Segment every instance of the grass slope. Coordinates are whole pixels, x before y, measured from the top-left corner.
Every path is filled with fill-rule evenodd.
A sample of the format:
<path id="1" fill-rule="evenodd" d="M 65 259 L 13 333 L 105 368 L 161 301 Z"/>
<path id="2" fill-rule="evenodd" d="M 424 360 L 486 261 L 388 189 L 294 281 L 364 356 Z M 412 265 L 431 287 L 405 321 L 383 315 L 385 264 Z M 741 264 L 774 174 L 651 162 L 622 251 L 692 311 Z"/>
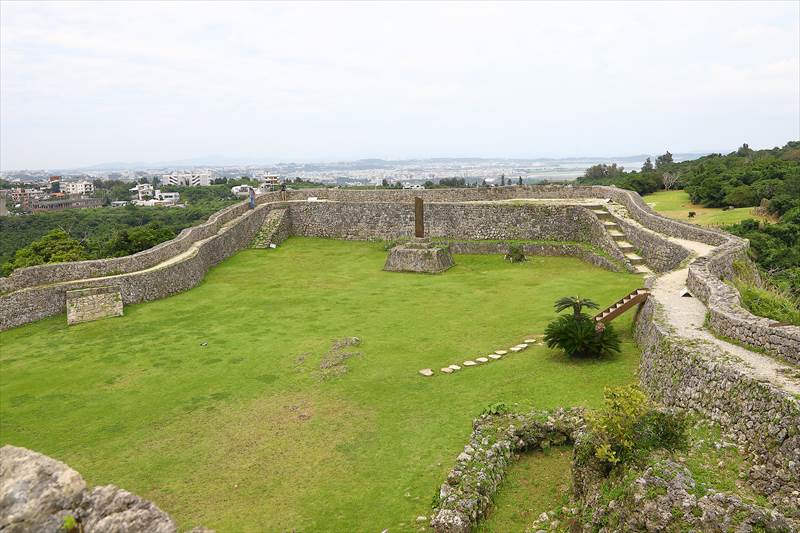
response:
<path id="1" fill-rule="evenodd" d="M 749 218 L 775 222 L 767 217 L 754 214 L 753 208 L 745 207 L 724 211 L 720 208 L 710 208 L 691 203 L 689 194 L 682 190 L 658 191 L 643 197 L 644 201 L 649 204 L 658 212 L 670 218 L 700 225 L 716 227 L 735 224 Z M 696 211 L 696 216 L 690 219 L 688 215 L 689 211 Z"/>
<path id="2" fill-rule="evenodd" d="M 416 373 L 421 367 L 437 368 L 507 347 L 542 329 L 553 317 L 552 302 L 561 295 L 580 294 L 606 305 L 642 283 L 637 276 L 607 272 L 570 258 L 531 258 L 527 263 L 511 265 L 497 256 L 456 256 L 457 267 L 439 276 L 387 273 L 381 270 L 386 254 L 381 244 L 293 238 L 276 250 L 245 250 L 213 269 L 196 289 L 169 298 L 126 308 L 124 317 L 66 327 L 63 315 L 0 333 L 0 442 L 28 447 L 67 462 L 93 484 L 113 483 L 153 500 L 185 527 L 202 524 L 222 532 L 416 530 L 415 516 L 428 514 L 431 499 L 469 435 L 472 419 L 491 401 L 519 402 L 518 408 L 600 404 L 603 387 L 634 381 L 639 355 L 629 334 L 631 313 L 614 323 L 624 335 L 624 353 L 609 360 L 573 360 L 540 346 L 483 367 L 425 379 Z M 361 336 L 360 354 L 347 360 L 348 373 L 322 382 L 318 378 L 319 364 L 336 338 Z"/>

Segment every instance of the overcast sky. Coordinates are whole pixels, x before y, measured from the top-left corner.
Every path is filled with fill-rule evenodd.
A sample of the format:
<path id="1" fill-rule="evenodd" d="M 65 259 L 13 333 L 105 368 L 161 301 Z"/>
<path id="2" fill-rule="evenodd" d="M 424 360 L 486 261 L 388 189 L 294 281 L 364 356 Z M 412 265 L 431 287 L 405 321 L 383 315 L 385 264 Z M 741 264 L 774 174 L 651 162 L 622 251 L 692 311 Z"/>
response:
<path id="1" fill-rule="evenodd" d="M 745 141 L 754 147 L 772 147 L 800 137 L 800 1 L 711 3 L 347 3 L 67 3 L 3 2 L 0 6 L 0 169 L 72 167 L 114 161 L 161 161 L 215 155 L 284 161 L 453 156 L 512 157 L 553 157 L 697 151 L 730 151 Z"/>

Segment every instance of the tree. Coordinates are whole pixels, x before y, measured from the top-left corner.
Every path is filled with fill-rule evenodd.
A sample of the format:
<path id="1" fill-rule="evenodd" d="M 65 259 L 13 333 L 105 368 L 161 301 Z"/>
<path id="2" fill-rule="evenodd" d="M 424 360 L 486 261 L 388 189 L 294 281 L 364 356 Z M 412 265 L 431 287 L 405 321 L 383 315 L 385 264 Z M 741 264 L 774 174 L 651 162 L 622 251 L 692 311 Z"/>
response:
<path id="1" fill-rule="evenodd" d="M 656 162 L 656 168 L 662 168 L 665 166 L 673 163 L 673 155 L 668 151 L 662 155 L 657 157 Z"/>
<path id="2" fill-rule="evenodd" d="M 505 175 L 503 174 L 501 174 L 501 186 L 505 186 Z"/>
<path id="3" fill-rule="evenodd" d="M 563 297 L 556 301 L 554 305 L 556 312 L 560 312 L 571 307 L 573 311 L 573 316 L 577 317 L 582 314 L 582 309 L 585 307 L 591 309 L 598 309 L 599 307 L 597 303 L 590 299 L 586 298 L 582 298 L 579 296 L 572 296 L 568 297 Z"/>
<path id="4" fill-rule="evenodd" d="M 584 314 L 560 316 L 546 327 L 544 339 L 548 347 L 562 349 L 568 356 L 598 356 L 605 355 L 620 351 L 620 339 L 611 325 L 597 322 Z"/>
<path id="5" fill-rule="evenodd" d="M 642 172 L 649 172 L 653 170 L 654 168 L 650 157 L 648 157 L 644 163 L 641 169 Z"/>
<path id="6" fill-rule="evenodd" d="M 4 272 L 9 273 L 15 269 L 43 264 L 76 261 L 87 259 L 86 251 L 80 242 L 74 239 L 63 229 L 58 228 L 51 231 L 38 240 L 23 248 L 17 250 L 12 260 L 3 265 Z"/>
<path id="7" fill-rule="evenodd" d="M 519 176 L 518 181 L 518 185 L 521 186 L 523 185 L 523 180 L 521 176 Z"/>
<path id="8" fill-rule="evenodd" d="M 677 183 L 678 179 L 678 175 L 670 172 L 665 172 L 662 175 L 662 180 L 663 187 L 666 191 L 670 189 Z"/>
<path id="9" fill-rule="evenodd" d="M 389 187 L 389 181 L 388 183 L 387 179 L 383 178 L 382 181 L 382 187 L 385 187 L 383 188 Z"/>

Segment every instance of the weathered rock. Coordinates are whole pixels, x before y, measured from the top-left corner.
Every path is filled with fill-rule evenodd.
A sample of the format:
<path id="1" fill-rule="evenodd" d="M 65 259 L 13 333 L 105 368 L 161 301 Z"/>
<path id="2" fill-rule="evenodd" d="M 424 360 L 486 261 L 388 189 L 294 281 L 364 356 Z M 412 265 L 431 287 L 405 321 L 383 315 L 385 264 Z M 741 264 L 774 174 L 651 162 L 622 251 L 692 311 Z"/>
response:
<path id="1" fill-rule="evenodd" d="M 509 352 L 505 350 L 497 350 L 496 349 L 495 354 L 501 355 L 505 355 Z"/>
<path id="2" fill-rule="evenodd" d="M 432 369 L 428 368 L 427 368 L 419 370 L 419 374 L 420 374 L 427 377 L 433 376 L 434 373 Z"/>
<path id="3" fill-rule="evenodd" d="M 459 365 L 453 364 L 448 367 L 452 369 L 452 370 L 457 371 L 461 369 L 461 367 Z"/>
<path id="4" fill-rule="evenodd" d="M 165 513 L 152 503 L 113 485 L 97 486 L 84 495 L 78 517 L 83 525 L 86 532 L 120 532 L 174 533 L 178 530 L 174 521 Z"/>
<path id="5" fill-rule="evenodd" d="M 479 363 L 475 363 L 477 362 L 470 360 L 468 360 L 463 362 L 463 366 L 475 366 Z"/>
<path id="6" fill-rule="evenodd" d="M 490 362 L 489 361 L 489 359 L 485 357 L 480 357 L 475 359 L 477 360 L 475 361 L 482 363 Z"/>
<path id="7" fill-rule="evenodd" d="M 0 450 L 0 530 L 4 533 L 63 533 L 62 525 L 67 517 L 76 521 L 84 533 L 177 533 L 177 527 L 174 521 L 154 504 L 118 487 L 111 485 L 101 486 L 88 490 L 80 474 L 63 463 L 27 449 L 4 445 Z M 212 533 L 214 531 L 201 527 L 190 530 L 194 533 Z"/>
<path id="8" fill-rule="evenodd" d="M 444 373 L 449 374 L 453 373 L 454 371 L 452 368 L 448 367 L 444 367 L 439 370 Z"/>
<path id="9" fill-rule="evenodd" d="M 502 356 L 498 354 L 492 354 L 488 355 L 489 358 L 494 360 L 498 360 L 502 358 Z"/>
<path id="10" fill-rule="evenodd" d="M 62 517 L 73 512 L 79 505 L 86 487 L 85 482 L 78 473 L 61 462 L 41 454 L 22 448 L 7 445 L 0 448 L 0 531 L 11 533 L 35 531 L 40 532 L 58 531 L 62 523 Z"/>

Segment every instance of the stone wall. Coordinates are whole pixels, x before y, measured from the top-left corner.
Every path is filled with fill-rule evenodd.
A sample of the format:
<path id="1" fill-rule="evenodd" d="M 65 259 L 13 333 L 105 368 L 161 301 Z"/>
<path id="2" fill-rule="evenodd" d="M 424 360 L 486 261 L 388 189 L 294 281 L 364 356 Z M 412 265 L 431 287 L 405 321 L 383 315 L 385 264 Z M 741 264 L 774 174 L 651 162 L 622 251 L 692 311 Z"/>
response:
<path id="1" fill-rule="evenodd" d="M 527 256 L 569 256 L 578 258 L 589 264 L 615 272 L 634 271 L 622 263 L 594 251 L 591 245 L 575 243 L 521 243 L 523 253 Z M 499 254 L 505 255 L 509 253 L 510 243 L 503 243 L 467 241 L 456 241 L 450 241 L 451 252 L 455 254 L 472 254 L 476 255 Z"/>
<path id="2" fill-rule="evenodd" d="M 152 268 L 134 272 L 89 280 L 71 281 L 58 284 L 31 287 L 0 296 L 0 331 L 64 312 L 67 291 L 95 287 L 110 286 L 120 291 L 124 305 L 158 299 L 190 289 L 199 283 L 210 268 L 250 244 L 255 234 L 262 224 L 270 206 L 266 205 L 247 212 L 241 218 L 221 227 L 218 234 L 195 243 L 194 247 L 181 259 L 157 268 Z"/>
<path id="3" fill-rule="evenodd" d="M 118 289 L 111 287 L 98 287 L 85 289 L 71 290 L 66 292 L 67 323 L 70 325 L 102 318 L 119 316 L 123 316 L 123 305 L 122 298 Z"/>
<path id="4" fill-rule="evenodd" d="M 642 349 L 642 357 L 639 374 L 641 385 L 653 399 L 666 406 L 692 410 L 720 424 L 725 431 L 735 435 L 739 442 L 751 451 L 755 458 L 749 477 L 753 486 L 783 508 L 797 507 L 800 484 L 800 400 L 791 394 L 750 376 L 743 365 L 732 361 L 716 347 L 672 336 L 655 298 L 650 296 L 636 319 L 636 337 Z"/>
<path id="5" fill-rule="evenodd" d="M 152 267 L 190 249 L 193 244 L 216 234 L 222 226 L 233 220 L 247 211 L 247 203 L 240 203 L 224 209 L 214 214 L 204 223 L 185 229 L 175 238 L 133 255 L 123 257 L 75 262 L 40 265 L 15 270 L 10 276 L 0 279 L 0 294 L 32 286 L 133 272 Z"/>
<path id="6" fill-rule="evenodd" d="M 612 217 L 626 235 L 626 240 L 634 246 L 645 260 L 646 264 L 657 272 L 668 272 L 678 267 L 690 254 L 689 250 L 649 231 L 620 217 L 614 216 L 612 212 Z"/>

